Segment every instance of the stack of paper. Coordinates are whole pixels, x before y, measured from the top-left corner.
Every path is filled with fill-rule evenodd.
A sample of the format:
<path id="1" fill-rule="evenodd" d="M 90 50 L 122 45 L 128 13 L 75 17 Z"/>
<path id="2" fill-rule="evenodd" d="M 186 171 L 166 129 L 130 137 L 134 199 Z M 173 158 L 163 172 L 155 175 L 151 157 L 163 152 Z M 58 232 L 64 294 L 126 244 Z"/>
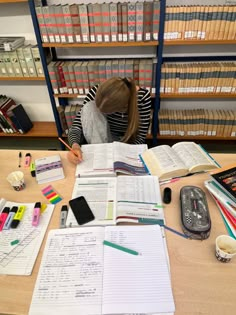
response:
<path id="1" fill-rule="evenodd" d="M 87 315 L 92 314 L 142 314 L 173 313 L 175 309 L 169 271 L 168 258 L 165 242 L 162 233 L 161 227 L 157 225 L 140 226 L 123 226 L 89 227 L 68 229 L 52 230 L 49 233 L 32 299 L 29 315 L 42 314 L 58 315 L 77 314 Z"/>
<path id="2" fill-rule="evenodd" d="M 230 235 L 236 238 L 236 163 L 217 170 L 211 173 L 211 180 L 205 181 L 205 185 L 211 194 L 217 205 L 220 211 L 225 224 Z"/>

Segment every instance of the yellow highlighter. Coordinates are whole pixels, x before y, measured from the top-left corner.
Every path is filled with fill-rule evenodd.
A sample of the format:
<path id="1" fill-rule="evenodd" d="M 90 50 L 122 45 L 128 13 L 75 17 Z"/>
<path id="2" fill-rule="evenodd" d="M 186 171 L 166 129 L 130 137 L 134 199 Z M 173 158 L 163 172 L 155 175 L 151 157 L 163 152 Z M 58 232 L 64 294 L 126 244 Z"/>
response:
<path id="1" fill-rule="evenodd" d="M 17 228 L 17 227 L 22 219 L 25 211 L 26 210 L 26 206 L 22 205 L 23 206 L 19 206 L 17 211 L 15 215 L 11 224 L 11 228 Z"/>

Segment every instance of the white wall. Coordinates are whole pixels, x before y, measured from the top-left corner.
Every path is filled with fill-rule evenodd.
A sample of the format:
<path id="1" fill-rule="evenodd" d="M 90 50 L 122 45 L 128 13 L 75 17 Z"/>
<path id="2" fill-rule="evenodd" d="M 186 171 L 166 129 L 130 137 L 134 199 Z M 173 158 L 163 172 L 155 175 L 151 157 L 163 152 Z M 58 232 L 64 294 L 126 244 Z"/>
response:
<path id="1" fill-rule="evenodd" d="M 54 121 L 54 118 L 45 81 L 0 81 L 0 93 L 8 96 L 14 99 L 18 103 L 22 103 L 32 121 Z M 0 36 L 24 36 L 26 39 L 25 44 L 36 44 L 33 26 L 28 5 L 28 3 L 17 3 L 1 4 L 0 2 Z"/>

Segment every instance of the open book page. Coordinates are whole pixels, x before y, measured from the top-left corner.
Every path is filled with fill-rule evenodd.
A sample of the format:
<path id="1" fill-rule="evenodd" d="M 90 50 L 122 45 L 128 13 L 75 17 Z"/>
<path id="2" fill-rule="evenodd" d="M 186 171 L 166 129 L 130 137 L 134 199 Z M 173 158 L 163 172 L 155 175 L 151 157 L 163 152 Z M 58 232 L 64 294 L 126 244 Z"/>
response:
<path id="1" fill-rule="evenodd" d="M 141 156 L 143 160 L 151 175 L 155 175 L 159 177 L 159 180 L 163 180 L 179 176 L 183 176 L 188 174 L 188 169 L 184 163 L 170 146 L 166 145 L 160 145 L 147 150 Z"/>
<path id="2" fill-rule="evenodd" d="M 76 166 L 76 170 L 75 175 L 76 177 L 80 177 L 103 176 L 115 176 L 113 165 L 113 143 L 106 143 L 104 144 L 92 144 L 84 145 L 81 147 L 83 154 L 83 161 Z"/>
<path id="3" fill-rule="evenodd" d="M 115 142 L 113 143 L 114 147 L 114 171 L 129 174 L 139 175 L 143 175 L 147 174 L 146 170 L 139 156 L 146 150 L 147 150 L 147 145 L 145 144 L 136 145 L 132 144 L 128 144 L 119 142 Z"/>
<path id="4" fill-rule="evenodd" d="M 92 225 L 115 224 L 116 210 L 116 177 L 92 177 L 90 178 L 76 178 L 71 199 L 73 199 L 80 196 L 84 196 L 90 207 L 96 219 L 84 225 Z M 69 208 L 66 224 L 67 227 L 78 226 L 78 224 L 73 213 L 71 209 Z"/>
<path id="5" fill-rule="evenodd" d="M 164 223 L 164 216 L 159 182 L 157 176 L 117 176 L 117 215 L 116 222 L 152 223 L 155 224 L 155 223 L 162 224 Z"/>
<path id="6" fill-rule="evenodd" d="M 108 246 L 104 246 L 104 264 L 103 287 L 103 314 L 145 313 L 174 312 L 175 307 L 173 298 L 167 259 L 160 226 L 156 225 L 143 226 L 130 226 L 106 227 L 105 232 L 105 240 L 109 241 L 135 251 L 140 255 L 133 255 Z"/>
<path id="7" fill-rule="evenodd" d="M 172 146 L 173 149 L 184 162 L 188 169 L 190 173 L 203 171 L 212 169 L 217 168 L 217 166 L 213 159 L 197 144 L 193 142 L 179 142 Z"/>
<path id="8" fill-rule="evenodd" d="M 87 315 L 101 314 L 102 296 L 103 258 L 103 247 L 104 229 L 101 227 L 84 228 L 54 230 L 50 231 L 48 237 L 43 256 L 38 275 L 34 291 L 30 308 L 29 315 L 43 315 L 47 314 L 54 315 L 76 315 L 80 314 Z"/>
<path id="9" fill-rule="evenodd" d="M 49 204 L 41 215 L 39 225 L 36 227 L 32 226 L 32 220 L 34 205 L 34 203 L 17 203 L 9 201 L 5 201 L 4 207 L 8 207 L 12 208 L 14 206 L 18 207 L 23 205 L 27 207 L 26 208 L 24 215 L 18 227 L 15 229 L 2 230 L 0 234 L 0 274 L 15 275 L 22 275 L 26 276 L 31 274 L 41 245 L 49 223 L 54 207 L 54 205 Z"/>

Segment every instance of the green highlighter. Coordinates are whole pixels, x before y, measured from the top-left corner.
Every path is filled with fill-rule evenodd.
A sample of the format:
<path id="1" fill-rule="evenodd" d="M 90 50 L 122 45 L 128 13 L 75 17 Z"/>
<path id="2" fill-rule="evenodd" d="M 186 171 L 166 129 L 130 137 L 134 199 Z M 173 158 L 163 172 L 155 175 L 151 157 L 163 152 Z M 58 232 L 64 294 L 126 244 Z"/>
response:
<path id="1" fill-rule="evenodd" d="M 31 162 L 30 167 L 31 176 L 34 177 L 36 176 L 35 167 L 35 163 L 33 162 Z"/>

